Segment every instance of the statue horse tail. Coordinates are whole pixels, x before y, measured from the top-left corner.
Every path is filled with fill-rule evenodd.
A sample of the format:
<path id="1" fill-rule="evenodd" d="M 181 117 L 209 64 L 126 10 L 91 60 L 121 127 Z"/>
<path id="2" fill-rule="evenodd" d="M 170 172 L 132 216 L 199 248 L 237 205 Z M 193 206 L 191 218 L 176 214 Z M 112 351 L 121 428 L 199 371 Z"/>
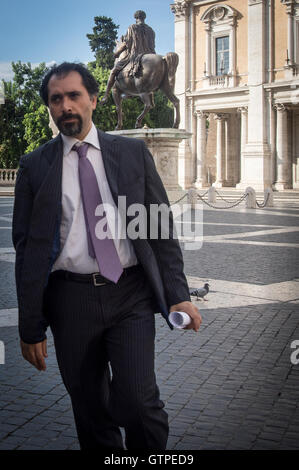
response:
<path id="1" fill-rule="evenodd" d="M 175 82 L 175 74 L 178 66 L 179 60 L 179 55 L 173 52 L 168 52 L 163 58 L 166 62 L 167 65 L 168 75 L 169 84 L 173 93 L 174 90 Z"/>

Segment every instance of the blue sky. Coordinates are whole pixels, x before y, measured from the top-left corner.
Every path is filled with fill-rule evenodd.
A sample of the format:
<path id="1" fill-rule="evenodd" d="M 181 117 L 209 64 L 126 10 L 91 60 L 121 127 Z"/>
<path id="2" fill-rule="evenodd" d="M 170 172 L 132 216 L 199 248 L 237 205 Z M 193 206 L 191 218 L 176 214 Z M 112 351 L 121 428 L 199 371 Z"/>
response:
<path id="1" fill-rule="evenodd" d="M 156 52 L 162 54 L 174 50 L 174 18 L 170 8 L 171 0 L 71 0 L 15 0 L 2 2 L 0 13 L 0 78 L 7 79 L 11 77 L 9 70 L 11 61 L 18 61 L 36 63 L 44 62 L 49 63 L 53 61 L 60 62 L 65 60 L 88 62 L 94 59 L 86 34 L 91 33 L 94 25 L 94 17 L 104 15 L 112 18 L 119 27 L 119 36 L 125 33 L 128 26 L 134 22 L 134 12 L 139 9 L 144 10 L 147 15 L 146 22 L 156 31 Z"/>

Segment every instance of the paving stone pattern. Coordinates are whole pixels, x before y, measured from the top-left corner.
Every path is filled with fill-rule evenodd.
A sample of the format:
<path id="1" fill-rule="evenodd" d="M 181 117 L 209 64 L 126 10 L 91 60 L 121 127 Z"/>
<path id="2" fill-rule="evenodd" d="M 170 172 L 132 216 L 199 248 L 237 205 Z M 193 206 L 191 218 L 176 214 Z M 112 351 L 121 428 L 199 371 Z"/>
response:
<path id="1" fill-rule="evenodd" d="M 219 242 L 204 242 L 201 251 L 184 251 L 185 269 L 188 280 L 196 279 L 199 285 L 208 278 L 212 287 L 207 302 L 196 302 L 202 312 L 203 322 L 199 334 L 192 331 L 170 330 L 161 316 L 156 314 L 156 371 L 162 399 L 166 404 L 170 422 L 168 449 L 182 450 L 211 449 L 299 449 L 299 366 L 291 363 L 291 343 L 299 338 L 299 290 L 296 296 L 293 288 L 285 292 L 299 277 L 297 237 L 288 237 L 288 243 L 294 243 L 294 247 L 268 246 L 267 236 L 261 235 L 257 238 L 265 241 L 265 246 L 251 244 L 250 232 L 276 227 L 297 227 L 299 219 L 299 195 L 292 196 L 292 210 L 282 201 L 269 210 L 247 212 L 240 208 L 223 212 L 204 208 L 205 235 L 219 237 Z M 0 449 L 54 449 L 79 449 L 70 401 L 60 377 L 56 360 L 52 335 L 48 333 L 47 372 L 39 372 L 23 360 L 20 352 L 17 325 L 0 327 L 0 339 L 5 345 L 5 364 L 0 365 Z M 0 310 L 17 308 L 13 272 L 14 266 L 8 255 L 4 256 L 5 248 L 11 249 L 10 229 L 1 229 L 11 224 L 2 218 L 11 217 L 13 199 L 1 197 L 0 202 L 0 246 L 4 248 L 4 252 L 0 250 Z M 222 243 L 221 235 L 246 233 L 246 244 Z M 226 299 L 236 282 L 240 284 L 240 305 L 231 307 Z M 251 289 L 259 285 L 260 292 L 272 283 L 273 298 L 267 293 L 263 298 L 250 301 Z M 275 242 L 284 243 L 286 236 L 282 233 L 275 236 Z M 234 289 L 232 305 L 238 305 L 238 295 Z M 241 296 L 245 285 L 248 297 Z M 265 225 L 261 229 L 253 225 Z M 222 224 L 234 224 L 230 227 Z"/>

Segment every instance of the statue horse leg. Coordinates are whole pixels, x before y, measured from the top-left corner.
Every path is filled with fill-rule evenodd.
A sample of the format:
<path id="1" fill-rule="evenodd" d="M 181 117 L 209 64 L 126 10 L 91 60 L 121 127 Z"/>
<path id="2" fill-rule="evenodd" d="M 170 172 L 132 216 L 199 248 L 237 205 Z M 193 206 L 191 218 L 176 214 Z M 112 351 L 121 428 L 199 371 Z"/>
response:
<path id="1" fill-rule="evenodd" d="M 174 94 L 171 87 L 169 82 L 168 75 L 166 75 L 161 85 L 160 86 L 161 91 L 163 92 L 172 103 L 175 109 L 175 120 L 173 126 L 173 128 L 178 128 L 180 123 L 180 104 L 179 100 Z"/>
<path id="2" fill-rule="evenodd" d="M 153 93 L 152 92 L 150 93 L 141 93 L 139 96 L 142 101 L 144 104 L 145 105 L 142 113 L 138 116 L 135 124 L 135 128 L 141 128 L 142 126 L 142 121 L 144 117 L 149 111 L 151 109 L 154 107 L 153 97 Z"/>
<path id="3" fill-rule="evenodd" d="M 114 102 L 116 107 L 118 119 L 117 125 L 115 128 L 115 130 L 121 130 L 123 126 L 122 106 L 122 92 L 115 86 L 113 86 L 112 90 L 112 94 Z"/>

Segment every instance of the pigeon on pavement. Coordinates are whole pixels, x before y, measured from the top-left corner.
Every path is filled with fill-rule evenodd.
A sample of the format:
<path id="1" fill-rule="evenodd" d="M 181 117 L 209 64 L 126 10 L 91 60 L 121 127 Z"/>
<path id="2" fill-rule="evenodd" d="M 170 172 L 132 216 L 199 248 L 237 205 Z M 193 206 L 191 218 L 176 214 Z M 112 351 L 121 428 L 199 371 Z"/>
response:
<path id="1" fill-rule="evenodd" d="M 205 301 L 207 301 L 207 299 L 203 298 L 208 294 L 209 290 L 209 284 L 205 282 L 204 287 L 196 289 L 197 288 L 191 288 L 190 287 L 189 292 L 191 296 L 196 296 L 198 301 L 202 299 Z"/>

